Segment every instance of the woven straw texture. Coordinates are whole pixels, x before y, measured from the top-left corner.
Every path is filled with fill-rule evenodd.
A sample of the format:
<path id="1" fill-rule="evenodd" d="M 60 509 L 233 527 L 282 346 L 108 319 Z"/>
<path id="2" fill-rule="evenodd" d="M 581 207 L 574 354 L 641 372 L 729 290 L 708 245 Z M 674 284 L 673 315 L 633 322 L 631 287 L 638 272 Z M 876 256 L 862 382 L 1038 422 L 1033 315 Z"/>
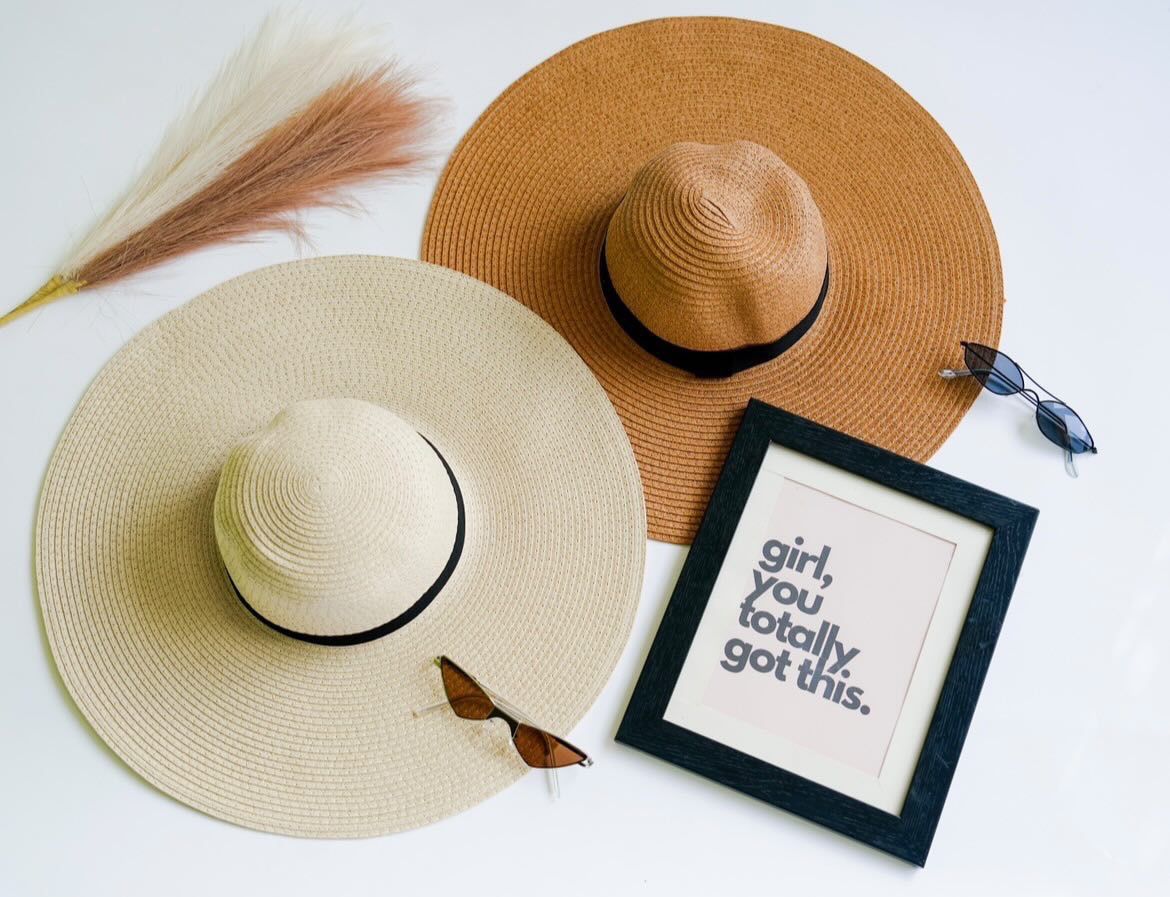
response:
<path id="1" fill-rule="evenodd" d="M 610 277 L 624 303 L 651 332 L 674 344 L 697 350 L 726 350 L 778 340 L 810 312 L 820 292 L 827 264 L 827 247 L 822 218 L 805 183 L 770 150 L 748 141 L 714 146 L 689 143 L 673 144 L 640 169 L 611 219 L 607 230 L 605 252 Z"/>
<path id="2" fill-rule="evenodd" d="M 384 407 L 348 398 L 301 401 L 280 412 L 274 422 L 234 448 L 220 476 L 214 504 L 216 541 L 227 571 L 252 608 L 265 619 L 299 634 L 334 636 L 366 632 L 399 616 L 434 583 L 447 563 L 455 544 L 458 520 L 456 497 L 443 463 L 419 433 Z"/>
<path id="3" fill-rule="evenodd" d="M 466 722 L 445 710 L 415 719 L 410 710 L 442 699 L 432 656 L 449 653 L 552 731 L 568 734 L 602 689 L 626 641 L 639 595 L 645 548 L 645 516 L 635 459 L 604 391 L 562 338 L 533 314 L 494 289 L 458 273 L 406 260 L 350 257 L 318 259 L 269 268 L 222 285 L 148 327 L 111 360 L 84 397 L 61 438 L 47 474 L 37 525 L 37 580 L 50 647 L 72 697 L 102 738 L 140 775 L 175 798 L 217 817 L 258 829 L 304 836 L 366 836 L 407 829 L 441 819 L 496 793 L 526 771 L 500 726 Z M 234 448 L 297 401 L 341 396 L 364 400 L 391 410 L 435 445 L 451 465 L 467 503 L 464 553 L 446 587 L 415 621 L 380 640 L 351 647 L 322 647 L 281 636 L 254 619 L 234 596 L 216 547 L 212 508 L 221 470 Z"/>
<path id="4" fill-rule="evenodd" d="M 930 115 L 884 74 L 848 52 L 810 35 L 761 23 L 715 17 L 649 21 L 593 36 L 550 58 L 507 89 L 474 124 L 450 159 L 431 205 L 422 257 L 471 274 L 518 298 L 561 331 L 594 370 L 624 421 L 642 472 L 651 537 L 681 543 L 691 541 L 748 398 L 757 397 L 917 460 L 927 460 L 960 422 L 975 393 L 949 388 L 935 376 L 938 367 L 954 362 L 960 338 L 996 345 L 1002 324 L 1002 278 L 995 236 L 976 184 L 957 149 Z M 674 143 L 727 144 L 742 139 L 769 148 L 804 181 L 823 219 L 831 276 L 824 308 L 811 331 L 779 358 L 723 380 L 701 380 L 668 365 L 639 348 L 612 319 L 599 286 L 598 257 L 610 220 L 640 169 Z M 663 205 L 659 217 L 664 233 L 681 221 L 676 206 Z M 708 346 L 723 337 L 714 329 Z"/>

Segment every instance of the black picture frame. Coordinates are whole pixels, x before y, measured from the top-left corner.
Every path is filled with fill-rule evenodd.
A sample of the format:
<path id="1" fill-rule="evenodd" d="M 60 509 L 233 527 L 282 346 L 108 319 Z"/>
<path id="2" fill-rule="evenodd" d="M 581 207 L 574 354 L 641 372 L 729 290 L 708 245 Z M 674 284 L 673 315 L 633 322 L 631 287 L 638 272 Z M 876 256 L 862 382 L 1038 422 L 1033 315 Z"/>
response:
<path id="1" fill-rule="evenodd" d="M 805 818 L 918 866 L 924 866 L 964 741 L 1037 517 L 1038 510 L 754 399 L 749 404 L 695 540 L 681 572 L 618 731 L 616 740 Z M 665 720 L 666 709 L 769 444 L 775 443 L 980 523 L 992 530 L 990 544 L 899 815 L 893 815 Z"/>

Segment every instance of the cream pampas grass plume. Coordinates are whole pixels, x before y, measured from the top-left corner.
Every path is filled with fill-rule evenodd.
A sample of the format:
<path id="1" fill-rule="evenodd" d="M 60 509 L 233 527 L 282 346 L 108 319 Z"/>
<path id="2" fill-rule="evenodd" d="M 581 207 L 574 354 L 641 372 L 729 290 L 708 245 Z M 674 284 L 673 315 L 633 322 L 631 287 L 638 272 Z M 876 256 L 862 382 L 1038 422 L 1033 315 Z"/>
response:
<path id="1" fill-rule="evenodd" d="M 368 29 L 348 23 L 323 28 L 299 16 L 270 16 L 253 37 L 226 64 L 205 91 L 168 130 L 156 154 L 123 199 L 77 245 L 55 275 L 23 303 L 0 318 L 0 326 L 44 304 L 87 287 L 105 285 L 198 248 L 272 229 L 302 234 L 296 211 L 313 206 L 346 206 L 345 189 L 370 178 L 402 177 L 417 172 L 430 157 L 429 144 L 437 103 L 418 96 L 414 79 L 380 52 Z"/>

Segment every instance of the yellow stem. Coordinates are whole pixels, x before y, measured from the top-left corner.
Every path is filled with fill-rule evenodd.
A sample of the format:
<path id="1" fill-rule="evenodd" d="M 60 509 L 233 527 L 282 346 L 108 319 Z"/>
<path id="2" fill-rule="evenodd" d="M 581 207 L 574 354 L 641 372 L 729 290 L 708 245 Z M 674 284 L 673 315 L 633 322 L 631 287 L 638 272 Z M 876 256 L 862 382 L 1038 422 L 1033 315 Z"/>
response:
<path id="1" fill-rule="evenodd" d="M 4 315 L 0 316 L 0 327 L 29 312 L 53 300 L 74 294 L 84 287 L 86 281 L 59 274 L 54 276 L 22 303 Z"/>

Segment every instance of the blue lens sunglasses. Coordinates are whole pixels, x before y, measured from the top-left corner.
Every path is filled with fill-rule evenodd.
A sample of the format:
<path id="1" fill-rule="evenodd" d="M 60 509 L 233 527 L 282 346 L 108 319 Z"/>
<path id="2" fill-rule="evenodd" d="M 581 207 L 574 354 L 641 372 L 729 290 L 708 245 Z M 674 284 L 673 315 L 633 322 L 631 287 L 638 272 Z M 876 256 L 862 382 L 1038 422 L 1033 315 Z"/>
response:
<path id="1" fill-rule="evenodd" d="M 962 341 L 966 370 L 944 369 L 938 372 L 945 380 L 973 376 L 984 388 L 997 395 L 1021 395 L 1036 407 L 1036 423 L 1045 437 L 1064 450 L 1066 472 L 1073 477 L 1078 476 L 1074 456 L 1088 452 L 1096 454 L 1098 450 L 1084 422 L 1075 411 L 1032 378 L 1012 359 L 1003 352 L 977 343 Z"/>

